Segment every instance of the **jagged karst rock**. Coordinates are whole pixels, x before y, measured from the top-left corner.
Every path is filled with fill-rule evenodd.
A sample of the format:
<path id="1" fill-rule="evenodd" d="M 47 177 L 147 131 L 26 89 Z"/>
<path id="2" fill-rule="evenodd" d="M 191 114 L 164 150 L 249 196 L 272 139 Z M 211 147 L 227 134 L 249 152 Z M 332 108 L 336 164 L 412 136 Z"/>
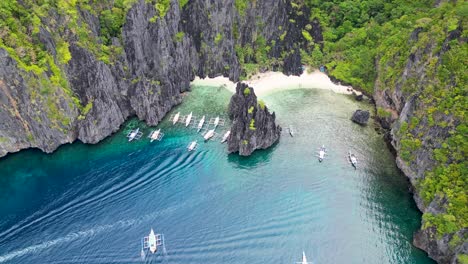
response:
<path id="1" fill-rule="evenodd" d="M 445 213 L 447 201 L 438 197 L 428 204 L 424 202 L 417 187 L 424 179 L 429 171 L 433 170 L 436 163 L 432 154 L 433 150 L 440 147 L 440 143 L 450 136 L 450 127 L 432 126 L 422 120 L 413 130 L 405 132 L 413 134 L 417 139 L 419 134 L 421 146 L 414 150 L 410 161 L 401 158 L 402 141 L 402 133 L 399 132 L 402 125 L 409 122 L 417 111 L 426 111 L 424 103 L 418 100 L 420 94 L 408 92 L 404 87 L 416 79 L 415 87 L 424 87 L 433 83 L 433 79 L 427 76 L 427 58 L 432 56 L 431 53 L 436 54 L 432 59 L 440 60 L 448 49 L 451 40 L 460 38 L 459 29 L 448 32 L 440 52 L 436 42 L 430 42 L 425 46 L 415 49 L 408 58 L 402 73 L 394 87 L 387 87 L 384 83 L 376 82 L 373 96 L 377 108 L 385 111 L 386 115 L 377 117 L 382 126 L 390 131 L 391 144 L 396 151 L 397 155 L 396 161 L 397 165 L 408 178 L 414 188 L 413 197 L 418 207 L 422 212 L 437 215 Z M 466 240 L 458 246 L 450 246 L 450 242 L 454 234 L 446 234 L 440 237 L 435 227 L 430 227 L 417 230 L 412 243 L 417 247 L 427 252 L 429 256 L 439 263 L 458 263 L 458 254 L 468 254 L 468 244 Z M 456 121 L 450 113 L 448 115 L 440 114 L 434 116 L 438 123 L 456 124 L 460 121 Z M 420 28 L 415 28 L 410 38 L 413 42 L 419 39 L 419 35 L 424 31 Z M 462 238 L 468 236 L 468 229 L 464 228 L 455 233 Z"/>
<path id="2" fill-rule="evenodd" d="M 86 143 L 96 143 L 118 130 L 123 122 L 131 116 L 135 116 L 151 125 L 156 125 L 173 107 L 181 102 L 181 92 L 188 91 L 190 82 L 197 75 L 203 78 L 223 75 L 237 82 L 242 72 L 235 48 L 254 45 L 256 39 L 263 38 L 270 46 L 268 57 L 276 58 L 273 70 L 282 70 L 286 74 L 302 74 L 300 49 L 307 47 L 308 41 L 304 39 L 302 31 L 310 15 L 310 10 L 303 5 L 302 10 L 293 9 L 291 1 L 259 0 L 252 4 L 241 15 L 236 9 L 234 0 L 219 1 L 191 0 L 181 9 L 177 0 L 171 0 L 166 15 L 154 21 L 150 19 L 159 15 L 153 4 L 138 0 L 127 12 L 120 38 L 111 38 L 112 46 L 123 49 L 109 63 L 105 63 L 92 52 L 78 43 L 79 39 L 72 30 L 66 29 L 61 38 L 69 44 L 71 59 L 68 63 L 59 65 L 72 94 L 59 87 L 51 92 L 36 86 L 41 83 L 33 73 L 22 70 L 17 63 L 4 49 L 0 49 L 0 123 L 0 157 L 26 148 L 38 148 L 46 152 L 52 152 L 62 144 L 72 142 L 78 139 Z M 45 25 L 39 29 L 37 41 L 54 57 L 57 64 L 57 40 L 51 32 L 58 31 L 59 27 L 66 27 L 67 18 L 58 12 L 52 12 L 50 19 L 42 21 Z M 96 14 L 81 8 L 78 13 L 79 23 L 86 23 L 93 38 L 99 41 L 100 21 Z M 309 31 L 317 44 L 323 39 L 319 21 L 315 21 Z M 77 99 L 82 106 L 90 106 L 86 113 L 82 112 L 76 104 Z M 50 71 L 43 74 L 44 79 L 50 78 Z M 183 32 L 182 38 L 176 39 L 176 34 Z"/>
<path id="3" fill-rule="evenodd" d="M 271 146 L 280 139 L 281 127 L 275 123 L 275 113 L 270 113 L 266 105 L 262 102 L 257 100 L 254 90 L 243 83 L 237 83 L 236 92 L 232 97 L 229 106 L 229 117 L 232 121 L 231 131 L 231 135 L 228 141 L 228 149 L 229 153 L 237 152 L 243 156 L 247 156 L 257 149 L 265 149 Z"/>
<path id="4" fill-rule="evenodd" d="M 369 111 L 365 110 L 358 110 L 360 109 L 356 110 L 351 119 L 352 121 L 361 125 L 366 125 L 368 122 L 370 115 Z"/>

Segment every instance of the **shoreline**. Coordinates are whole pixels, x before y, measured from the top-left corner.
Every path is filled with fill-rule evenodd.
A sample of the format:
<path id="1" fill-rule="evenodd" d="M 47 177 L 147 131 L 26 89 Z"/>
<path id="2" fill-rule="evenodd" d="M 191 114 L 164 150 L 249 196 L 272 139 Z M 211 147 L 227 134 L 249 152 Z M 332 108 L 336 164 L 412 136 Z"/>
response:
<path id="1" fill-rule="evenodd" d="M 249 79 L 244 81 L 241 81 L 254 88 L 256 95 L 260 97 L 269 94 L 279 91 L 297 89 L 323 89 L 332 91 L 339 94 L 355 94 L 359 95 L 363 93 L 352 88 L 354 87 L 334 83 L 327 74 L 316 70 L 309 72 L 307 68 L 300 76 L 288 76 L 280 72 L 269 71 L 262 73 L 257 73 Z M 226 77 L 218 76 L 219 77 L 212 78 L 206 77 L 204 79 L 197 77 L 191 83 L 191 85 L 199 85 L 219 87 L 222 86 L 234 94 L 237 83 L 233 82 Z"/>

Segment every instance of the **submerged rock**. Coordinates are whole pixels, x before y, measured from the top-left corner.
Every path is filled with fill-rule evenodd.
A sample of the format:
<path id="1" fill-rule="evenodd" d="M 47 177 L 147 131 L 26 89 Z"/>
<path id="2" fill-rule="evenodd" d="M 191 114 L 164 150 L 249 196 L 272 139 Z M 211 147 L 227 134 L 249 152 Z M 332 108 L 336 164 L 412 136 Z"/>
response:
<path id="1" fill-rule="evenodd" d="M 281 127 L 275 123 L 275 113 L 270 113 L 266 105 L 262 101 L 258 101 L 253 88 L 249 87 L 243 83 L 238 83 L 236 89 L 236 93 L 232 96 L 229 107 L 229 118 L 232 120 L 231 135 L 228 141 L 228 149 L 229 153 L 237 152 L 242 156 L 247 156 L 257 149 L 265 149 L 271 146 L 280 139 Z"/>
<path id="2" fill-rule="evenodd" d="M 365 110 L 358 110 L 360 109 L 356 110 L 351 119 L 352 121 L 361 125 L 366 125 L 369 119 L 370 115 L 369 111 Z"/>

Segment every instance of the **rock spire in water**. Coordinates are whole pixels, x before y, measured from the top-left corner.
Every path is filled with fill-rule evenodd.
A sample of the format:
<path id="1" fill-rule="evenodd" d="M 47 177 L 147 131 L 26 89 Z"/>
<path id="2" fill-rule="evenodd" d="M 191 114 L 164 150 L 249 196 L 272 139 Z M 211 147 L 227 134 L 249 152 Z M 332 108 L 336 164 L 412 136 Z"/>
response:
<path id="1" fill-rule="evenodd" d="M 236 93 L 232 96 L 229 107 L 229 118 L 232 120 L 231 135 L 228 141 L 228 149 L 229 153 L 237 152 L 242 156 L 247 156 L 251 154 L 257 149 L 265 149 L 271 146 L 280 139 L 281 127 L 275 123 L 275 113 L 270 113 L 262 100 L 258 101 L 253 88 L 249 87 L 243 83 L 238 83 L 236 89 Z"/>

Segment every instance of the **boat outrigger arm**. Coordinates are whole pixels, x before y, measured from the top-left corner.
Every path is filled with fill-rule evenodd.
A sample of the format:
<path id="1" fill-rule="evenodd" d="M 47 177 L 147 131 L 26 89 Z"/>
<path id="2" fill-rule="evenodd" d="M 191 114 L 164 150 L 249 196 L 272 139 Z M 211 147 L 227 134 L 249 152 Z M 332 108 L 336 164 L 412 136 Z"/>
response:
<path id="1" fill-rule="evenodd" d="M 153 254 L 157 252 L 159 246 L 163 246 L 163 250 L 165 251 L 164 246 L 164 235 L 162 234 L 155 234 L 152 228 L 151 227 L 150 234 L 147 236 L 143 237 L 142 242 L 142 244 L 141 255 L 143 259 L 145 256 L 145 251 L 148 251 Z"/>

